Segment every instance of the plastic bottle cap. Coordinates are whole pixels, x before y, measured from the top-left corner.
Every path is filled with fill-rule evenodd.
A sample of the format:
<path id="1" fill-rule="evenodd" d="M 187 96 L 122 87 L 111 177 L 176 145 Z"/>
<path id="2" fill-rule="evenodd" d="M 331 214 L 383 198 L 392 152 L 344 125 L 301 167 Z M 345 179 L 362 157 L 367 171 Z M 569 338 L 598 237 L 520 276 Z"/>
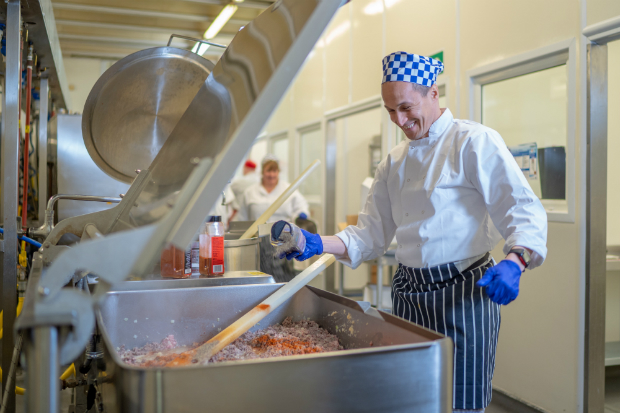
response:
<path id="1" fill-rule="evenodd" d="M 209 216 L 209 220 L 207 221 L 212 222 L 220 222 L 222 221 L 221 216 Z"/>

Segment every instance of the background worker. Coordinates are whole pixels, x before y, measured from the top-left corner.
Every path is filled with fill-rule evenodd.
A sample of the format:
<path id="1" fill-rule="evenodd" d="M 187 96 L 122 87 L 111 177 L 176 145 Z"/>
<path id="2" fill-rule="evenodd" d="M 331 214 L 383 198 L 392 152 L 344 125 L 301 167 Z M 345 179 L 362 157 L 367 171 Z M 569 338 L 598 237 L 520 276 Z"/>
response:
<path id="1" fill-rule="evenodd" d="M 238 201 L 239 205 L 239 211 L 236 219 L 242 221 L 254 221 L 262 215 L 271 205 L 288 187 L 290 183 L 280 179 L 280 173 L 279 160 L 273 155 L 268 155 L 261 161 L 261 181 L 247 187 Z M 274 222 L 280 220 L 293 221 L 302 214 L 309 215 L 309 209 L 307 201 L 300 192 L 296 190 L 272 216 L 267 222 Z"/>
<path id="2" fill-rule="evenodd" d="M 231 190 L 233 191 L 234 195 L 237 200 L 241 198 L 244 192 L 248 187 L 258 183 L 260 178 L 256 171 L 257 164 L 250 159 L 249 159 L 244 163 L 243 170 L 243 176 L 239 178 L 233 180 L 230 186 Z"/>
<path id="3" fill-rule="evenodd" d="M 280 172 L 279 161 L 274 155 L 268 155 L 261 161 L 261 180 L 247 188 L 239 200 L 239 211 L 235 220 L 244 221 L 254 221 L 259 218 L 288 187 L 289 183 L 280 179 Z M 297 273 L 293 262 L 274 258 L 274 250 L 269 241 L 269 237 L 262 237 L 261 242 L 261 271 L 273 276 L 277 282 L 286 282 L 291 280 Z M 275 222 L 281 220 L 294 222 L 300 217 L 305 219 L 309 214 L 308 202 L 299 191 L 295 191 L 275 212 L 267 222 Z"/>
<path id="4" fill-rule="evenodd" d="M 402 129 L 407 139 L 394 148 L 379 165 L 365 205 L 359 216 L 357 226 L 350 226 L 335 236 L 323 237 L 305 232 L 307 249 L 295 258 L 300 261 L 324 252 L 335 254 L 339 261 L 353 268 L 384 254 L 395 235 L 398 243 L 396 258 L 400 263 L 392 284 L 392 309 L 394 314 L 451 337 L 454 343 L 453 409 L 459 412 L 482 412 L 490 402 L 495 355 L 500 323 L 500 305 L 505 305 L 517 298 L 522 271 L 542 265 L 546 255 L 547 217 L 541 202 L 534 194 L 498 132 L 472 121 L 454 119 L 449 109 L 440 107 L 436 78 L 444 69 L 439 60 L 398 51 L 383 58 L 382 99 L 392 121 Z M 489 253 L 503 237 L 505 241 L 504 250 L 506 257 L 495 266 Z"/>

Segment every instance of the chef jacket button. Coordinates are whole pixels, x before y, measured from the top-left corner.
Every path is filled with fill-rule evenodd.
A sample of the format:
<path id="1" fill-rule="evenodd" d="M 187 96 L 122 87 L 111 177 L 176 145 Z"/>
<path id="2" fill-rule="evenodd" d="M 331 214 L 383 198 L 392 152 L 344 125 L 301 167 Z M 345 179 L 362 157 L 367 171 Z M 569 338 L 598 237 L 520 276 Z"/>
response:
<path id="1" fill-rule="evenodd" d="M 420 247 L 421 244 L 417 244 L 417 247 Z"/>
<path id="2" fill-rule="evenodd" d="M 426 212 L 423 210 L 420 212 L 423 214 Z"/>
<path id="3" fill-rule="evenodd" d="M 402 245 L 397 246 L 400 248 L 402 248 Z"/>
<path id="4" fill-rule="evenodd" d="M 407 179 L 407 182 L 410 182 L 410 179 Z"/>

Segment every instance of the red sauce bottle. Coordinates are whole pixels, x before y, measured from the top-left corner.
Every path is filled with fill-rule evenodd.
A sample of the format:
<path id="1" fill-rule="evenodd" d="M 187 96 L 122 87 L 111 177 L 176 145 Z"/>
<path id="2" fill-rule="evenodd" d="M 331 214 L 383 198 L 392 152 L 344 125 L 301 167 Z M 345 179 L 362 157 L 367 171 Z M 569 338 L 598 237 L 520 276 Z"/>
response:
<path id="1" fill-rule="evenodd" d="M 224 227 L 221 221 L 221 216 L 210 216 L 207 222 L 203 223 L 199 236 L 199 271 L 201 276 L 213 277 L 218 276 L 223 276 L 225 271 L 224 264 Z"/>

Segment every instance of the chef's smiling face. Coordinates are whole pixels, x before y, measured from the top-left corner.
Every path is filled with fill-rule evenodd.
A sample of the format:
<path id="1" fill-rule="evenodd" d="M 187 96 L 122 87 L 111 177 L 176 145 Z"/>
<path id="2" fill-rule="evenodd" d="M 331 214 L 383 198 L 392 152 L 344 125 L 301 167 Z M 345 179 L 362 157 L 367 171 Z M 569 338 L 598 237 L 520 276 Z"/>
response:
<path id="1" fill-rule="evenodd" d="M 428 136 L 428 132 L 434 121 L 438 119 L 441 114 L 439 106 L 439 92 L 436 85 L 431 86 L 425 96 L 415 89 L 412 83 L 406 82 L 387 82 L 382 84 L 382 96 L 385 107 L 390 115 L 392 121 L 402 129 L 408 139 L 415 140 Z"/>

